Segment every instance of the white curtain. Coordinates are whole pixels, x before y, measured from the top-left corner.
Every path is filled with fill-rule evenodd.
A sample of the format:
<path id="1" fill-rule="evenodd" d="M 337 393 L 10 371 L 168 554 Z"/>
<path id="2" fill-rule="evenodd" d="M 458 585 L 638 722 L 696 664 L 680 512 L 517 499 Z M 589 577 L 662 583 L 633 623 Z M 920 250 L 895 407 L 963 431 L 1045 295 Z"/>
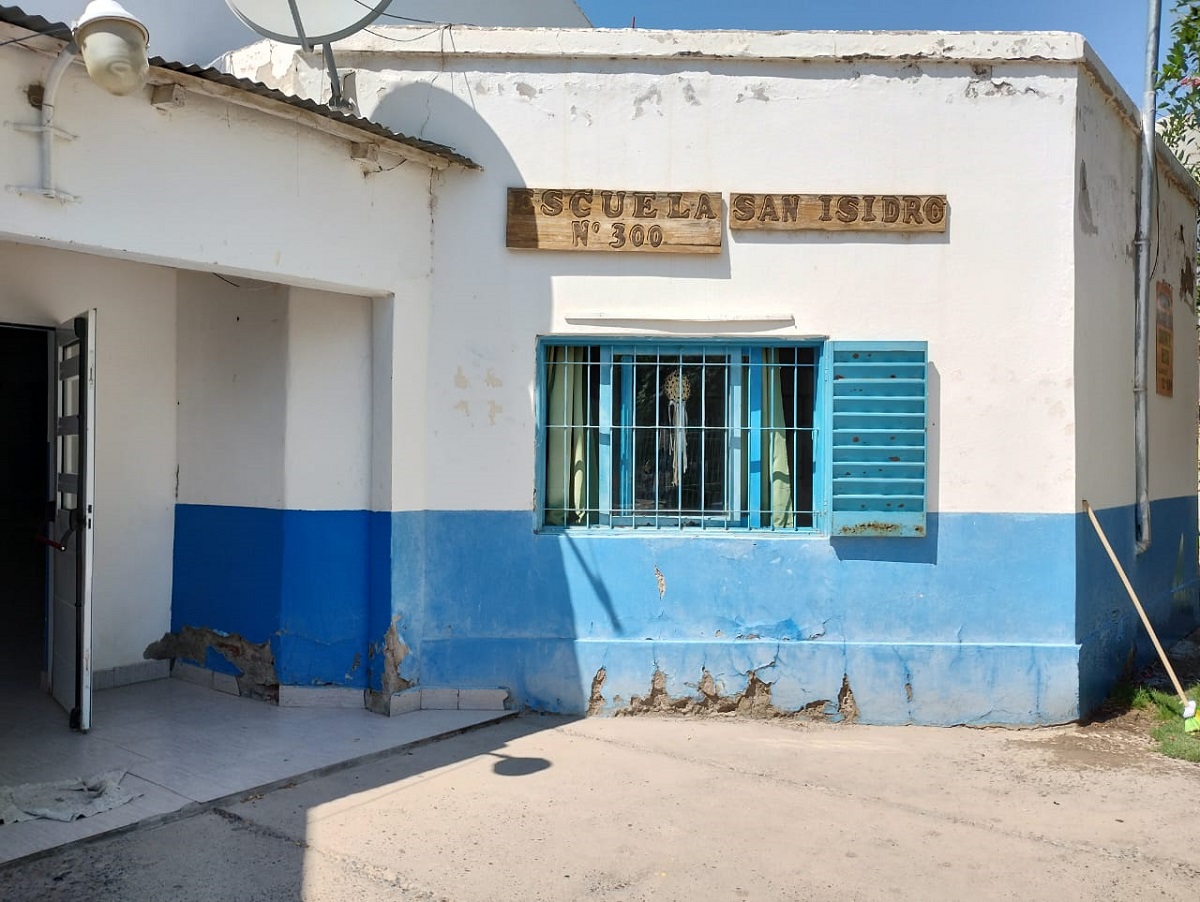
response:
<path id="1" fill-rule="evenodd" d="M 776 528 L 790 528 L 794 526 L 791 469 L 787 445 L 787 432 L 782 393 L 782 383 L 778 350 L 764 349 L 763 384 L 762 455 L 763 469 L 761 510 L 770 512 L 770 524 Z"/>
<path id="2" fill-rule="evenodd" d="M 598 504 L 597 423 L 589 423 L 588 348 L 555 346 L 547 349 L 547 436 L 545 521 L 547 525 L 578 525 L 590 522 Z"/>

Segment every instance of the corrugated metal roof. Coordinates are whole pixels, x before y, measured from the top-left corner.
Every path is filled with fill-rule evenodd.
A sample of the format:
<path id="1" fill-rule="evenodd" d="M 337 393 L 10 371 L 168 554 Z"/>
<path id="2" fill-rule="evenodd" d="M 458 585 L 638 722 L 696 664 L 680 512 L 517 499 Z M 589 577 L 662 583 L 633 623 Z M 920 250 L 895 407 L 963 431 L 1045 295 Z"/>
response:
<path id="1" fill-rule="evenodd" d="M 0 5 L 0 21 L 37 33 L 58 36 L 65 36 L 71 34 L 71 27 L 65 23 L 56 23 L 39 16 L 26 14 L 19 8 Z"/>
<path id="2" fill-rule="evenodd" d="M 479 169 L 478 164 L 447 146 L 401 134 L 363 118 L 346 114 L 310 100 L 289 95 L 260 83 L 226 74 L 214 68 L 169 61 L 158 56 L 150 60 L 151 67 L 182 74 L 238 90 L 313 114 L 353 128 L 367 136 L 383 139 L 470 169 Z M 18 7 L 0 5 L 0 23 L 6 23 L 28 31 L 66 41 L 70 37 L 71 29 L 66 23 L 52 22 L 40 16 L 28 14 Z"/>

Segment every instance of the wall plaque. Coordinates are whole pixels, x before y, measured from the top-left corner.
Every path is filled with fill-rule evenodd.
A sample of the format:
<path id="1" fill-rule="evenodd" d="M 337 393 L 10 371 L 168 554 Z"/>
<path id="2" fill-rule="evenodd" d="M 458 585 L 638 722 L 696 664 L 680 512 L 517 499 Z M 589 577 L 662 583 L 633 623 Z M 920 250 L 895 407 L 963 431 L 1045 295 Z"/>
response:
<path id="1" fill-rule="evenodd" d="M 1156 298 L 1156 394 L 1167 397 L 1173 397 L 1173 300 L 1171 284 L 1161 280 L 1157 285 Z"/>
<path id="2" fill-rule="evenodd" d="M 802 231 L 807 230 L 830 231 L 945 232 L 949 210 L 946 195 L 854 194 L 772 194 L 738 193 L 731 197 L 729 224 L 732 230 Z"/>
<path id="3" fill-rule="evenodd" d="M 715 254 L 721 251 L 723 207 L 720 192 L 665 192 L 587 189 L 543 189 L 509 188 L 508 193 L 506 243 L 508 248 L 604 252 L 702 254 Z"/>

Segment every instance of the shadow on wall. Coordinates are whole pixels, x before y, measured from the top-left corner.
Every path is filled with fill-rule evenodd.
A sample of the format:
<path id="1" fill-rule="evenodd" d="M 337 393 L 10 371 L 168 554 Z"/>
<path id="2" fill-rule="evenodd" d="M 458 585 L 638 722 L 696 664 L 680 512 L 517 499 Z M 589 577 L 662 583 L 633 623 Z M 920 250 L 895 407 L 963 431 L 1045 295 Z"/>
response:
<path id="1" fill-rule="evenodd" d="M 428 82 L 400 85 L 381 96 L 370 117 L 386 126 L 453 146 L 483 166 L 484 172 L 457 171 L 433 176 L 434 239 L 433 296 L 429 334 L 412 338 L 429 344 L 426 382 L 432 435 L 411 437 L 429 443 L 431 499 L 467 499 L 455 508 L 390 513 L 390 573 L 377 572 L 368 633 L 379 650 L 393 625 L 408 654 L 398 672 L 404 686 L 508 689 L 515 704 L 543 711 L 580 712 L 587 706 L 578 664 L 571 588 L 559 550 L 535 534 L 531 510 L 497 511 L 491 499 L 517 477 L 533 485 L 533 469 L 514 465 L 528 443 L 537 336 L 550 330 L 552 290 L 543 260 L 526 267 L 505 248 L 506 189 L 524 182 L 501 138 L 454 89 L 464 90 L 463 75 L 445 73 L 448 90 Z M 394 688 L 392 661 L 372 657 L 372 689 Z"/>
<path id="2" fill-rule="evenodd" d="M 1097 516 L 1166 649 L 1200 624 L 1196 546 L 1197 498 L 1192 496 L 1154 501 L 1151 508 L 1152 544 L 1142 555 L 1135 552 L 1135 512 L 1133 504 L 1096 511 Z M 1076 640 L 1079 644 L 1080 711 L 1085 714 L 1103 703 L 1114 682 L 1133 668 L 1157 660 L 1153 646 L 1118 576 L 1085 513 L 1075 516 L 1077 589 Z"/>

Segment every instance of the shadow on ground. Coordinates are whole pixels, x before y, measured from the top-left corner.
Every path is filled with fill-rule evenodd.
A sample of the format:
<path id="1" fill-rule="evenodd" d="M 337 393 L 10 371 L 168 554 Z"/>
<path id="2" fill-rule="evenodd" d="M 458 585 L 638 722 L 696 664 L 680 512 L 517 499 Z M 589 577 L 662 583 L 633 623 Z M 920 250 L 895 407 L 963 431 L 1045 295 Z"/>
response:
<path id="1" fill-rule="evenodd" d="M 478 755 L 491 759 L 494 774 L 517 781 L 555 767 L 555 761 L 506 753 L 511 741 L 574 722 L 572 717 L 525 715 L 442 739 L 372 756 L 368 766 L 352 766 L 264 793 L 252 792 L 153 827 L 143 826 L 85 841 L 0 867 L 0 897 L 11 902 L 62 899 L 83 899 L 111 902 L 138 898 L 184 900 L 366 899 L 386 888 L 391 899 L 432 899 L 424 889 L 404 882 L 397 873 L 382 873 L 355 860 L 335 861 L 332 869 L 322 866 L 329 855 L 309 846 L 309 822 L 320 818 L 322 806 L 337 802 L 340 812 L 360 800 L 383 798 L 403 816 L 406 786 L 436 772 L 452 771 Z M 364 844 L 395 844 L 397 859 L 403 859 L 403 835 L 364 836 Z M 422 867 L 453 867 L 454 851 L 448 849 L 445 861 L 422 863 Z M 413 873 L 413 862 L 405 862 L 404 870 Z"/>

